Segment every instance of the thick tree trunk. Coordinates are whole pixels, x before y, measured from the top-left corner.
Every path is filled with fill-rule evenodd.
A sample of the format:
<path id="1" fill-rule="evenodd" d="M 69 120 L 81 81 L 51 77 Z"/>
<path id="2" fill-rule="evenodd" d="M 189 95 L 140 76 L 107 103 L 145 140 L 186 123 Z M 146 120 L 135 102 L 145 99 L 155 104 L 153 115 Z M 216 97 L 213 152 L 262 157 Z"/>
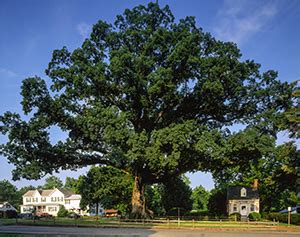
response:
<path id="1" fill-rule="evenodd" d="M 134 178 L 134 183 L 132 195 L 132 210 L 131 217 L 134 218 L 140 219 L 141 218 L 146 218 L 147 216 L 145 205 L 145 195 L 144 197 L 145 191 L 145 184 L 143 184 L 142 179 L 141 177 L 136 175 Z"/>

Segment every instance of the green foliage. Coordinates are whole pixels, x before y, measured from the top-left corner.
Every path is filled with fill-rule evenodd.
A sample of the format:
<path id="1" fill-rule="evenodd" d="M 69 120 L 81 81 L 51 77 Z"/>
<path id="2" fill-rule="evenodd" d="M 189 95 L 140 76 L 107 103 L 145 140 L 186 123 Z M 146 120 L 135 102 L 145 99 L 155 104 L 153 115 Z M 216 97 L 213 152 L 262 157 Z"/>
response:
<path id="1" fill-rule="evenodd" d="M 147 208 L 151 211 L 152 211 L 155 216 L 163 216 L 167 213 L 165 213 L 165 209 L 163 205 L 162 195 L 164 187 L 162 184 L 157 184 L 149 186 L 151 185 L 146 186 L 146 193 L 145 191 L 146 202 Z"/>
<path id="2" fill-rule="evenodd" d="M 292 108 L 291 108 L 285 112 L 285 119 L 283 122 L 283 126 L 289 130 L 290 131 L 290 135 L 291 137 L 300 138 L 300 80 L 293 82 L 294 86 L 295 84 L 295 89 L 293 93 L 294 100 L 294 104 Z"/>
<path id="3" fill-rule="evenodd" d="M 87 205 L 91 205 L 101 203 L 105 209 L 110 209 L 112 208 L 117 209 L 121 207 L 122 211 L 128 211 L 130 208 L 130 204 L 132 188 L 132 180 L 131 176 L 115 168 L 107 166 L 99 167 L 93 166 L 86 175 L 79 177 L 78 182 L 78 190 L 82 197 L 80 206 L 84 209 Z"/>
<path id="4" fill-rule="evenodd" d="M 66 179 L 64 187 L 65 189 L 70 190 L 75 193 L 78 193 L 79 192 L 78 187 L 79 183 L 78 179 L 73 178 L 69 177 L 66 177 Z"/>
<path id="5" fill-rule="evenodd" d="M 192 191 L 190 187 L 184 182 L 184 178 L 180 177 L 176 178 L 175 178 L 168 180 L 165 184 L 164 182 L 164 187 L 162 191 L 162 201 L 167 215 L 177 215 L 177 209 L 180 208 L 181 215 L 182 214 L 189 211 L 192 209 L 192 202 L 191 197 Z"/>
<path id="6" fill-rule="evenodd" d="M 61 206 L 57 214 L 58 217 L 67 217 L 69 213 L 68 209 L 67 211 L 66 208 L 63 206 Z"/>
<path id="7" fill-rule="evenodd" d="M 231 213 L 229 216 L 229 218 L 230 220 L 239 221 L 241 220 L 241 214 L 237 212 L 235 213 Z"/>
<path id="8" fill-rule="evenodd" d="M 1 152 L 15 167 L 13 178 L 37 179 L 47 174 L 60 169 L 72 169 L 95 164 L 108 165 L 127 172 L 133 176 L 138 177 L 139 189 L 135 189 L 140 195 L 139 206 L 143 207 L 144 185 L 163 182 L 189 171 L 200 170 L 217 170 L 221 173 L 222 167 L 236 163 L 246 165 L 249 160 L 261 158 L 263 153 L 258 151 L 260 138 L 265 133 L 275 134 L 278 128 L 278 122 L 282 117 L 281 111 L 292 106 L 291 97 L 293 86 L 278 81 L 276 71 L 260 72 L 260 65 L 250 60 L 243 61 L 241 52 L 234 43 L 218 41 L 196 25 L 195 17 L 187 17 L 176 21 L 168 6 L 161 8 L 156 4 L 151 2 L 146 6 L 140 5 L 117 16 L 114 25 L 100 20 L 94 25 L 90 37 L 83 42 L 82 46 L 70 52 L 66 46 L 59 50 L 54 50 L 46 72 L 51 81 L 47 81 L 39 77 L 28 78 L 23 81 L 21 90 L 23 111 L 29 118 L 23 121 L 20 114 L 8 112 L 0 117 L 0 131 L 8 136 L 8 142 L 1 147 Z M 237 123 L 245 123 L 258 128 L 257 139 L 251 139 L 249 146 L 247 142 L 235 147 L 231 140 L 226 146 L 229 135 L 226 127 Z M 66 140 L 51 144 L 48 129 L 53 125 L 57 126 L 68 136 Z M 236 154 L 233 159 L 229 159 L 232 154 Z M 235 148 L 227 151 L 228 146 Z"/>
<path id="9" fill-rule="evenodd" d="M 63 183 L 60 178 L 59 178 L 55 176 L 51 176 L 47 178 L 46 178 L 44 186 L 43 184 L 43 189 L 48 189 L 61 188 L 63 187 Z"/>
<path id="10" fill-rule="evenodd" d="M 249 217 L 249 221 L 250 220 L 258 221 L 261 220 L 261 214 L 257 212 L 251 212 L 248 217 Z"/>
<path id="11" fill-rule="evenodd" d="M 203 186 L 200 185 L 194 189 L 193 189 L 192 193 L 191 198 L 193 202 L 193 207 L 192 205 L 193 210 L 198 210 L 205 211 L 207 210 L 208 202 L 208 201 L 210 197 L 210 192 L 206 190 Z"/>
<path id="12" fill-rule="evenodd" d="M 217 215 L 217 216 L 226 215 L 227 213 L 227 196 L 226 189 L 215 189 L 211 190 L 211 195 L 208 201 L 208 209 L 210 214 Z"/>
<path id="13" fill-rule="evenodd" d="M 8 202 L 15 207 L 17 207 L 19 204 L 19 194 L 18 196 L 17 188 L 7 180 L 1 180 L 0 183 L 0 202 Z"/>
<path id="14" fill-rule="evenodd" d="M 266 215 L 266 219 L 273 221 L 273 220 L 278 221 L 284 223 L 288 223 L 288 215 L 286 212 L 285 214 L 279 213 L 269 213 Z M 300 225 L 300 214 L 291 214 L 291 224 Z"/>

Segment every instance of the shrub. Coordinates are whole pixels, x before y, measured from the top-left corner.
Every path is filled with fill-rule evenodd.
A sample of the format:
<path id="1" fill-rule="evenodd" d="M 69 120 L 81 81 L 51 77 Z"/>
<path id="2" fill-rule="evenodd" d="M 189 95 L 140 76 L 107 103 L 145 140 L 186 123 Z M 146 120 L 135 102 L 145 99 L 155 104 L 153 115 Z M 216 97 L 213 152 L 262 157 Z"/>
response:
<path id="1" fill-rule="evenodd" d="M 67 217 L 69 213 L 68 210 L 66 210 L 64 206 L 61 206 L 61 207 L 58 212 L 57 215 L 59 217 Z"/>
<path id="2" fill-rule="evenodd" d="M 250 213 L 248 217 L 249 217 L 249 221 L 250 220 L 258 221 L 261 220 L 261 216 L 260 213 L 255 212 L 251 212 L 253 213 Z"/>
<path id="3" fill-rule="evenodd" d="M 278 221 L 284 223 L 288 223 L 288 214 L 286 213 L 270 213 L 265 217 L 269 220 L 274 221 L 272 220 Z M 291 224 L 300 225 L 300 214 L 291 214 Z"/>
<path id="4" fill-rule="evenodd" d="M 235 220 L 240 221 L 241 219 L 241 214 L 239 213 L 233 213 L 229 215 L 229 219 L 231 220 Z"/>
<path id="5" fill-rule="evenodd" d="M 6 210 L 4 213 L 3 217 L 8 218 L 16 218 L 18 214 L 17 213 L 15 210 Z"/>

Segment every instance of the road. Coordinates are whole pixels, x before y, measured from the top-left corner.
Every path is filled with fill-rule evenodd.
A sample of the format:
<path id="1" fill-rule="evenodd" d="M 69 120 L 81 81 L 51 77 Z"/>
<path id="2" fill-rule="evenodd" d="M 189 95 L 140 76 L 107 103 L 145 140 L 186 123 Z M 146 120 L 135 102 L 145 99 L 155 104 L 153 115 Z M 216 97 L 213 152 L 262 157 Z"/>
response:
<path id="1" fill-rule="evenodd" d="M 64 236 L 68 235 L 73 236 L 96 236 L 100 237 L 105 236 L 111 237 L 115 236 L 122 237 L 176 237 L 267 237 L 282 237 L 280 236 L 289 237 L 300 237 L 300 233 L 274 232 L 255 232 L 235 231 L 231 232 L 225 231 L 226 232 L 219 231 L 217 232 L 201 230 L 187 230 L 153 229 L 125 228 L 98 228 L 76 227 L 56 227 L 34 226 L 0 226 L 0 233 L 14 233 L 27 234 L 33 236 L 37 236 L 41 235 L 46 236 L 53 236 L 57 235 Z"/>

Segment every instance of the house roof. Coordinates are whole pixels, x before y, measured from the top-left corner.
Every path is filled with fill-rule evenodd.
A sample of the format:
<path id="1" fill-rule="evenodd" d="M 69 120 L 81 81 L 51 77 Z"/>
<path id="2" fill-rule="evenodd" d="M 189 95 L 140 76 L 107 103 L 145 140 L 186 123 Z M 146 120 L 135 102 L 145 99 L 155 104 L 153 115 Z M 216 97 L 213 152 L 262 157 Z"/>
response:
<path id="1" fill-rule="evenodd" d="M 298 205 L 294 207 L 291 207 L 291 212 L 297 211 L 295 212 L 300 213 L 300 205 Z M 280 211 L 278 212 L 280 213 L 288 213 L 288 209 L 284 209 Z"/>
<path id="2" fill-rule="evenodd" d="M 65 197 L 65 200 L 80 200 L 81 199 L 81 195 L 79 194 L 73 194 L 67 197 Z"/>
<path id="3" fill-rule="evenodd" d="M 15 210 L 16 211 L 15 207 L 13 206 L 8 202 L 0 202 L 0 209 L 3 210 L 3 209 L 6 210 L 4 209 L 9 210 Z"/>
<path id="4" fill-rule="evenodd" d="M 34 195 L 32 194 L 34 194 L 36 190 L 30 190 L 26 192 L 23 196 L 24 197 L 30 197 Z"/>
<path id="5" fill-rule="evenodd" d="M 233 200 L 240 199 L 238 200 L 245 199 L 257 199 L 259 198 L 259 194 L 257 189 L 253 189 L 252 187 L 234 186 L 230 187 L 228 187 L 227 192 L 227 200 Z M 246 195 L 245 197 L 241 197 L 241 189 L 244 188 L 246 189 Z"/>
<path id="6" fill-rule="evenodd" d="M 58 189 L 53 189 L 37 190 L 30 190 L 26 192 L 23 196 L 24 197 L 33 197 L 35 192 L 38 191 L 41 196 L 46 197 L 51 195 L 55 190 L 59 190 L 61 192 L 66 196 L 64 197 L 68 197 L 74 194 L 72 191 L 66 189 L 62 189 L 60 188 Z"/>

